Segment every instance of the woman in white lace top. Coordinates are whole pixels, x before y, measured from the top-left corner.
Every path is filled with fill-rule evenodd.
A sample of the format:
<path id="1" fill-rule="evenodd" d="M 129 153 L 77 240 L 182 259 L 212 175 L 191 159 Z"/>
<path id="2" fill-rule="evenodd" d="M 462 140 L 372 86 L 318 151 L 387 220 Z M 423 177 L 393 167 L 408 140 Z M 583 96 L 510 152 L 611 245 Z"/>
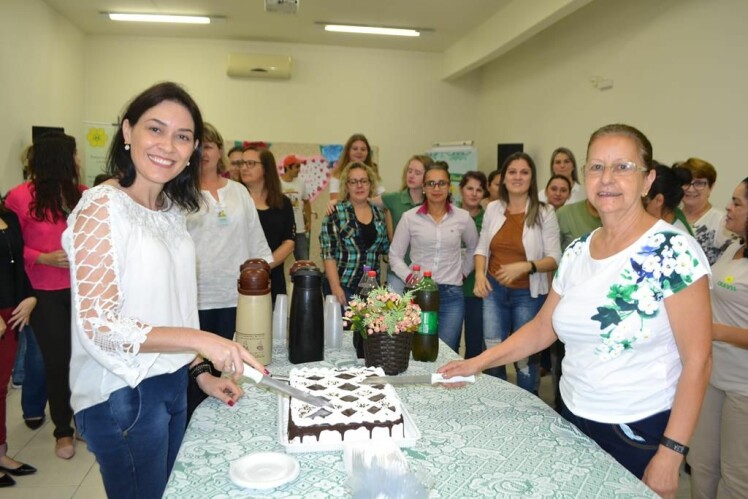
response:
<path id="1" fill-rule="evenodd" d="M 187 368 L 204 391 L 231 406 L 243 393 L 233 379 L 212 377 L 203 360 L 209 358 L 218 369 L 240 375 L 244 361 L 263 371 L 264 367 L 235 342 L 198 330 L 195 248 L 186 227 L 184 213 L 198 208 L 198 171 L 201 155 L 198 138 L 204 133 L 200 111 L 190 96 L 175 83 L 160 83 L 146 90 L 129 103 L 109 152 L 108 167 L 113 179 L 87 191 L 69 218 L 62 242 L 70 260 L 72 286 L 73 324 L 71 375 L 72 404 L 78 429 L 98 461 L 108 497 L 161 497 L 185 430 Z"/>

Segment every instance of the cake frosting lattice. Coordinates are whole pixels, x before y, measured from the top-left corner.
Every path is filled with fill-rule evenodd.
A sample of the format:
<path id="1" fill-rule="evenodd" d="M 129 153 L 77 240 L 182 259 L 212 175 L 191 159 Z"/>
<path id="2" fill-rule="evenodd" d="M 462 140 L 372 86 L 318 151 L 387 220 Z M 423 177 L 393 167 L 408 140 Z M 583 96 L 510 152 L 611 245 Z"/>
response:
<path id="1" fill-rule="evenodd" d="M 345 440 L 355 432 L 373 439 L 378 430 L 384 430 L 391 437 L 393 431 L 402 435 L 403 417 L 401 403 L 392 386 L 383 384 L 371 385 L 362 384 L 363 380 L 370 376 L 384 376 L 382 368 L 360 367 L 343 369 L 315 368 L 299 368 L 291 370 L 290 379 L 291 386 L 328 399 L 331 407 L 325 410 L 300 401 L 296 399 L 291 399 L 289 410 L 289 439 L 311 436 L 341 439 Z"/>

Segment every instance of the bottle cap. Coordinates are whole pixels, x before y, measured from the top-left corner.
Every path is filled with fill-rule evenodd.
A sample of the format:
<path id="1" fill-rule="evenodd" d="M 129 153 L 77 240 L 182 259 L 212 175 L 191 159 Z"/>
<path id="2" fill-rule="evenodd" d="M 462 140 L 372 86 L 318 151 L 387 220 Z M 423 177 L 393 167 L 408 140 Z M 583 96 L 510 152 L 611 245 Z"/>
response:
<path id="1" fill-rule="evenodd" d="M 420 271 L 420 265 L 413 265 L 413 270 L 416 271 Z"/>
<path id="2" fill-rule="evenodd" d="M 367 275 L 370 277 L 376 277 L 376 271 L 370 270 L 369 270 Z"/>
<path id="3" fill-rule="evenodd" d="M 429 269 L 428 271 L 424 271 L 423 275 L 425 276 L 423 277 L 431 277 L 432 275 L 432 273 Z"/>

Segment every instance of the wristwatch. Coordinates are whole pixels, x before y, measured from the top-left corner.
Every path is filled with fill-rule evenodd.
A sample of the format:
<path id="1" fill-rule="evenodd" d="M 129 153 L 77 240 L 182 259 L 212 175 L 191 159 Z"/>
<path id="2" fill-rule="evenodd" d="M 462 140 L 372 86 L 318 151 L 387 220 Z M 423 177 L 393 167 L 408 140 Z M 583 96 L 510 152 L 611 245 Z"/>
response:
<path id="1" fill-rule="evenodd" d="M 529 261 L 531 268 L 528 275 L 532 275 L 536 273 L 537 273 L 537 269 L 536 265 L 534 261 Z"/>
<path id="2" fill-rule="evenodd" d="M 663 435 L 661 439 L 660 444 L 665 447 L 685 456 L 689 453 L 689 447 L 671 439 Z"/>

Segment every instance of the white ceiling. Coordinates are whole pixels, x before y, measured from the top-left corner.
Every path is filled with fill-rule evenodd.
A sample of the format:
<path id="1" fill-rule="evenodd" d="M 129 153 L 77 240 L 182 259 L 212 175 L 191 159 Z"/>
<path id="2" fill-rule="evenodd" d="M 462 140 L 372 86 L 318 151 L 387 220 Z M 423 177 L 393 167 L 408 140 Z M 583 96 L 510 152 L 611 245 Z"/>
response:
<path id="1" fill-rule="evenodd" d="M 115 35 L 206 38 L 350 46 L 435 52 L 442 52 L 507 5 L 512 0 L 300 0 L 298 14 L 267 13 L 264 8 L 264 0 L 43 0 L 53 9 L 60 13 L 88 35 Z M 99 13 L 110 11 L 141 13 L 181 14 L 223 16 L 227 18 L 225 23 L 192 26 L 143 23 L 112 22 Z M 318 21 L 432 29 L 417 38 L 391 37 L 329 33 L 324 31 Z"/>

